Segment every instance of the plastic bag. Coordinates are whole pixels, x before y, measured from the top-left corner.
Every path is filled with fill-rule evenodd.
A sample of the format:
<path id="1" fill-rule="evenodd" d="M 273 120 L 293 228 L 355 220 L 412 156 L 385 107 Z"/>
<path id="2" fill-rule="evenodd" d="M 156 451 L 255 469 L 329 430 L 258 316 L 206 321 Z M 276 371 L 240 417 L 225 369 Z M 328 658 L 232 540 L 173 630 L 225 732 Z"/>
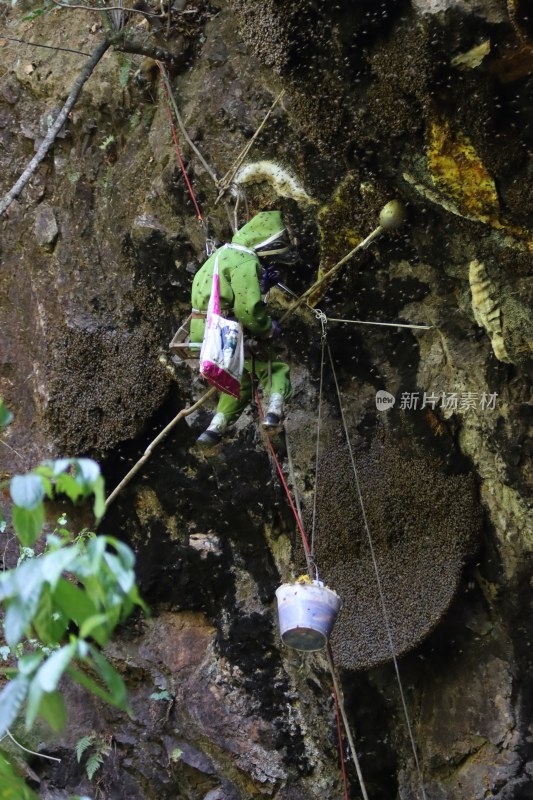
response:
<path id="1" fill-rule="evenodd" d="M 205 332 L 200 355 L 200 373 L 212 384 L 222 391 L 237 398 L 240 396 L 240 385 L 244 362 L 243 341 L 243 329 L 239 322 L 225 318 L 220 315 L 220 294 L 218 264 L 218 255 L 215 260 L 211 293 L 208 307 Z"/>

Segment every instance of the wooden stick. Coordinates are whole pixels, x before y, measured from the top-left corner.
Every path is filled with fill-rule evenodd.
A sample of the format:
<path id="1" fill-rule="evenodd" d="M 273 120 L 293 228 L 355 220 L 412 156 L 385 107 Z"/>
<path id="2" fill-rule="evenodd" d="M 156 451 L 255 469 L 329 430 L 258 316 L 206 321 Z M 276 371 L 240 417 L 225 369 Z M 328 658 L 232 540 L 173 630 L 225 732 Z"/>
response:
<path id="1" fill-rule="evenodd" d="M 256 130 L 251 138 L 244 147 L 234 163 L 218 183 L 219 194 L 215 201 L 215 206 L 220 200 L 229 188 L 238 170 L 258 136 L 277 104 L 285 94 L 284 88 L 275 99 L 259 126 Z"/>
<path id="2" fill-rule="evenodd" d="M 130 481 L 148 459 L 157 445 L 163 440 L 170 431 L 179 421 L 192 413 L 205 403 L 217 390 L 216 387 L 211 387 L 198 401 L 191 406 L 181 410 L 173 419 L 158 435 L 149 445 L 143 455 L 121 481 L 105 501 L 105 507 L 107 508 L 119 493 Z"/>
<path id="3" fill-rule="evenodd" d="M 373 240 L 386 229 L 379 224 L 378 227 L 373 231 L 336 264 L 297 299 L 287 310 L 280 319 L 281 324 L 317 289 L 325 282 L 332 279 L 339 270 L 347 261 L 351 259 L 356 252 L 367 247 Z"/>

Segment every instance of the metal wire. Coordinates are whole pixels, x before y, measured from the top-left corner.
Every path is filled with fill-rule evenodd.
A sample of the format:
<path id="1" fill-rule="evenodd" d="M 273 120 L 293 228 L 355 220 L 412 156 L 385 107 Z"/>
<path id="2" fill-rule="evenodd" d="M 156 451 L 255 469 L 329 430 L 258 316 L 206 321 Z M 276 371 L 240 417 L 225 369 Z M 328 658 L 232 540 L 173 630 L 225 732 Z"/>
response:
<path id="1" fill-rule="evenodd" d="M 408 711 L 394 646 L 389 617 L 386 604 L 372 537 L 369 527 L 355 460 L 349 436 L 347 423 L 331 351 L 328 342 L 327 347 L 330 364 L 335 383 L 343 426 L 355 479 L 355 483 L 360 504 L 378 588 L 379 596 L 388 639 L 401 699 L 408 732 L 423 800 L 427 800 L 415 741 Z"/>
<path id="2" fill-rule="evenodd" d="M 324 313 L 317 309 L 313 309 L 317 319 L 321 324 L 321 358 L 318 413 L 315 461 L 315 471 L 312 519 L 311 542 L 311 555 L 314 560 L 314 551 L 316 532 L 317 491 L 318 481 L 318 471 L 320 448 L 321 425 L 322 413 L 323 379 L 325 356 L 325 347 L 327 339 L 327 319 Z"/>

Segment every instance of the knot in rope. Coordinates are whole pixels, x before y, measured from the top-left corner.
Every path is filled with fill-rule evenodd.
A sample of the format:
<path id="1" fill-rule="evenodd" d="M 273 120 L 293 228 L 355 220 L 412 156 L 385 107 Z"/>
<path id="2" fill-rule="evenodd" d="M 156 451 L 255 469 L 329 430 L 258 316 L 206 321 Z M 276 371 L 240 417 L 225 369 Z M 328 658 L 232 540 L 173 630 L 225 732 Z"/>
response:
<path id="1" fill-rule="evenodd" d="M 324 312 L 317 308 L 313 308 L 309 306 L 315 316 L 317 320 L 321 325 L 321 339 L 323 343 L 326 339 L 327 335 L 327 317 Z"/>

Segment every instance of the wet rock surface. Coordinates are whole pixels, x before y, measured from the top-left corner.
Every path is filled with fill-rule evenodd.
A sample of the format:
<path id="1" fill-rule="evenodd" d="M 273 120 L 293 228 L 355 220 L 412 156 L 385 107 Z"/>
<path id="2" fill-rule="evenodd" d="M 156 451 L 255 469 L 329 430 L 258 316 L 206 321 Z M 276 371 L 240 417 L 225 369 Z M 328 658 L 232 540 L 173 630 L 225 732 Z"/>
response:
<path id="1" fill-rule="evenodd" d="M 286 90 L 244 162 L 275 162 L 297 180 L 313 203 L 277 196 L 274 182 L 246 184 L 248 210 L 281 207 L 300 246 L 301 262 L 281 276 L 294 291 L 301 292 L 376 227 L 381 205 L 395 196 L 407 205 L 407 222 L 354 258 L 316 301 L 330 318 L 432 326 L 425 330 L 328 323 L 328 343 L 322 387 L 322 430 L 317 462 L 316 433 L 321 357 L 320 326 L 311 311 L 302 309 L 285 322 L 282 350 L 291 363 L 294 392 L 285 427 L 306 528 L 312 527 L 315 479 L 318 489 L 316 555 L 323 579 L 341 591 L 346 602 L 332 640 L 369 795 L 376 800 L 422 796 L 403 711 L 409 711 L 428 800 L 525 800 L 531 787 L 531 725 L 532 392 L 533 378 L 530 31 L 522 3 L 403 0 L 335 4 L 222 0 L 218 4 L 175 2 L 170 23 L 133 21 L 135 36 L 153 36 L 182 55 L 170 78 L 186 128 L 219 178 L 229 170 L 282 89 Z M 128 541 L 137 552 L 139 582 L 154 619 L 129 622 L 109 652 L 128 682 L 134 713 L 129 720 L 67 686 L 71 725 L 57 740 L 43 726 L 24 742 L 62 757 L 61 767 L 31 761 L 32 781 L 43 799 L 77 794 L 115 799 L 233 800 L 261 796 L 282 800 L 336 798 L 342 794 L 331 683 L 324 656 L 293 653 L 279 643 L 274 596 L 276 586 L 306 570 L 294 519 L 259 430 L 257 409 L 246 411 L 218 452 L 208 459 L 193 448 L 213 409 L 205 407 L 178 425 L 109 509 L 101 528 Z M 109 50 L 86 85 L 52 151 L 0 221 L 0 392 L 16 415 L 1 441 L 2 479 L 56 455 L 90 455 L 100 460 L 112 490 L 174 415 L 206 390 L 194 371 L 169 359 L 168 342 L 188 312 L 192 275 L 205 258 L 204 234 L 178 163 L 154 64 L 140 56 Z M 80 69 L 81 56 L 9 43 L 0 45 L 0 168 L 2 193 L 17 180 Z M 3 12 L 7 36 L 92 52 L 102 31 L 96 17 L 58 12 L 23 21 L 16 5 Z M 391 618 L 404 698 L 400 694 L 380 615 L 373 571 L 346 452 L 346 427 L 354 452 Z M 232 232 L 210 173 L 178 134 L 190 179 L 213 238 L 223 242 Z M 91 784 L 74 754 L 76 741 L 91 731 L 112 750 Z M 0 542 L 3 562 L 10 567 L 17 558 L 8 528 Z M 289 301 L 276 289 L 269 297 L 279 317 Z M 355 767 L 347 761 L 351 797 L 359 797 Z M 375 404 L 380 389 L 394 399 L 388 410 Z M 286 451 L 276 443 L 288 479 Z"/>

